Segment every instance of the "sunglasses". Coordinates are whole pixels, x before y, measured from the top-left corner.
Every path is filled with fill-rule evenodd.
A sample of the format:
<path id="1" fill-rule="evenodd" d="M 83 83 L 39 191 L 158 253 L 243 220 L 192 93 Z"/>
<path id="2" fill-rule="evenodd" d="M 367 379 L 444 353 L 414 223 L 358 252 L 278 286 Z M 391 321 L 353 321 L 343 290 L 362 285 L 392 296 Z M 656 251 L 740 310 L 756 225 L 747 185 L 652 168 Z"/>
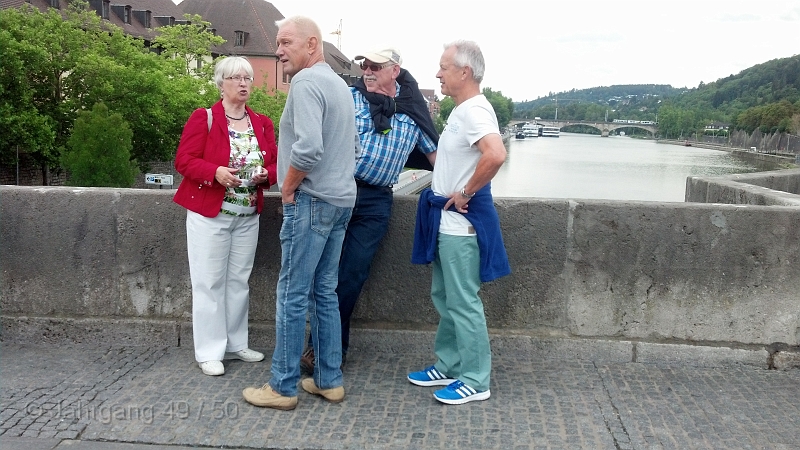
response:
<path id="1" fill-rule="evenodd" d="M 364 71 L 368 69 L 373 72 L 377 72 L 385 68 L 395 65 L 393 62 L 388 62 L 381 64 L 367 64 L 366 61 L 362 61 L 359 66 Z"/>

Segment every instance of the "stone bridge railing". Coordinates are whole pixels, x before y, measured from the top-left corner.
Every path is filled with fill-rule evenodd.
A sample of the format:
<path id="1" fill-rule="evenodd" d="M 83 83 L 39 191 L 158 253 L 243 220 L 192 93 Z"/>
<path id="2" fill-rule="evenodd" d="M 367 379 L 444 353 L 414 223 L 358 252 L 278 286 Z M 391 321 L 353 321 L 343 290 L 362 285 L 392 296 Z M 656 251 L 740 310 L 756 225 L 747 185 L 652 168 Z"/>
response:
<path id="1" fill-rule="evenodd" d="M 481 287 L 493 342 L 493 351 L 538 351 L 568 357 L 645 361 L 666 360 L 693 354 L 706 361 L 731 361 L 777 367 L 800 365 L 800 185 L 800 169 L 708 179 L 690 178 L 687 182 L 687 203 L 620 202 L 573 199 L 496 198 L 513 274 Z M 4 186 L 0 188 L 0 235 L 2 340 L 17 342 L 111 342 L 121 344 L 191 345 L 191 300 L 185 236 L 185 211 L 171 201 L 173 191 L 124 189 Z M 401 350 L 417 345 L 428 350 L 438 317 L 429 299 L 430 268 L 409 264 L 416 204 L 415 196 L 397 196 L 392 221 L 356 311 L 357 326 L 353 346 L 369 345 Z M 280 261 L 280 198 L 272 193 L 267 195 L 251 286 L 251 327 L 254 340 L 267 346 L 274 321 L 275 288 Z"/>

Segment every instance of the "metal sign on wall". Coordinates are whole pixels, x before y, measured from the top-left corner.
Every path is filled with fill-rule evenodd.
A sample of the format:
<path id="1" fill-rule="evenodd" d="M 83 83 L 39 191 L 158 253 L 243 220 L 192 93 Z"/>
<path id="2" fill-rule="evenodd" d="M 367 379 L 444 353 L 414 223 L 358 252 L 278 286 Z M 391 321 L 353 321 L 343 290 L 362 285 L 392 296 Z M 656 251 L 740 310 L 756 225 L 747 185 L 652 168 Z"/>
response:
<path id="1" fill-rule="evenodd" d="M 149 173 L 145 175 L 145 184 L 164 185 L 169 185 L 169 186 L 173 185 L 173 175 L 165 174 L 155 174 Z"/>

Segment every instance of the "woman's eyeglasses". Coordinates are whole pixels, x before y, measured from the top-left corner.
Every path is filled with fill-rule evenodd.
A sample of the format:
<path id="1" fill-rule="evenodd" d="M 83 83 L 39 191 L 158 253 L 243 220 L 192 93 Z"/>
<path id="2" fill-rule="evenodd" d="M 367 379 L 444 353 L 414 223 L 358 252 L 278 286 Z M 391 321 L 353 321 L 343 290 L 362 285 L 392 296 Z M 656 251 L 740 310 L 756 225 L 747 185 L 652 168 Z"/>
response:
<path id="1" fill-rule="evenodd" d="M 239 83 L 243 81 L 246 83 L 249 83 L 253 82 L 254 78 L 249 76 L 231 76 L 229 77 L 224 77 L 225 80 L 230 80 Z"/>
<path id="2" fill-rule="evenodd" d="M 359 66 L 362 70 L 366 70 L 369 69 L 373 72 L 377 72 L 385 68 L 395 65 L 394 63 L 390 62 L 385 63 L 381 64 L 367 64 L 366 61 L 362 61 Z"/>

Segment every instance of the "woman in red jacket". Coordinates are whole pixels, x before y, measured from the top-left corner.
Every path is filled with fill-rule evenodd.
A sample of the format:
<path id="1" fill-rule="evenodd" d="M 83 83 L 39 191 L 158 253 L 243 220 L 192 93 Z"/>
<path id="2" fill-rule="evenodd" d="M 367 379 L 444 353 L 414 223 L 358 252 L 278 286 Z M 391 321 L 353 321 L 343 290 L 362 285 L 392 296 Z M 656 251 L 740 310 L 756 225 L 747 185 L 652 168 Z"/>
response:
<path id="1" fill-rule="evenodd" d="M 276 166 L 277 150 L 273 124 L 269 118 L 254 112 L 246 104 L 252 91 L 253 69 L 249 62 L 243 57 L 228 57 L 216 64 L 214 77 L 222 99 L 209 109 L 198 109 L 193 112 L 183 130 L 174 166 L 184 177 L 173 200 L 188 210 L 186 224 L 188 255 L 192 288 L 192 308 L 195 357 L 205 375 L 222 375 L 225 370 L 221 360 L 234 358 L 249 362 L 262 361 L 265 355 L 248 348 L 249 277 L 252 270 L 259 231 L 259 217 L 263 204 L 263 190 L 277 181 Z"/>

